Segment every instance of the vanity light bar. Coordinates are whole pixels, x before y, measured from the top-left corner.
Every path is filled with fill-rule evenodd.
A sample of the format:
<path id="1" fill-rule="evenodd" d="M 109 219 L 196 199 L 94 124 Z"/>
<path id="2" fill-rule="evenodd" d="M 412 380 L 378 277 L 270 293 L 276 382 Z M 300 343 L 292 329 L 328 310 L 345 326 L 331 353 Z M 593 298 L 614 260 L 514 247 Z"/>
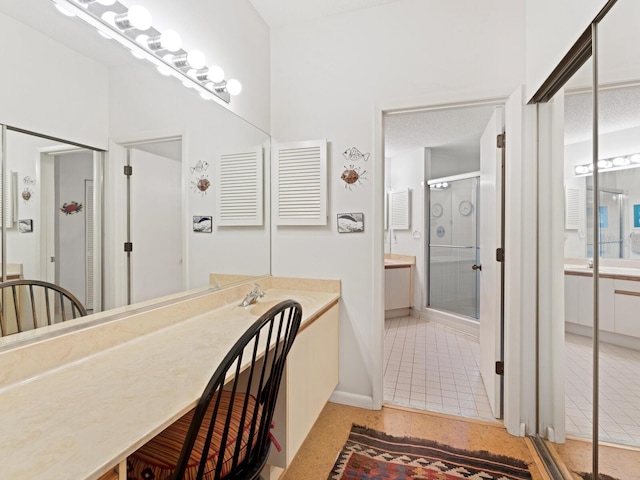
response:
<path id="1" fill-rule="evenodd" d="M 435 190 L 443 190 L 448 188 L 449 187 L 449 183 L 447 182 L 437 182 L 439 183 L 431 184 L 430 185 L 430 189 Z"/>
<path id="2" fill-rule="evenodd" d="M 615 158 L 602 159 L 598 161 L 598 171 L 612 171 L 638 167 L 640 167 L 640 153 L 636 153 L 631 155 L 621 156 L 613 157 Z M 575 174 L 579 176 L 590 175 L 593 173 L 593 166 L 590 162 L 589 164 L 575 165 L 574 170 Z"/>
<path id="3" fill-rule="evenodd" d="M 114 0 L 52 0 L 58 10 L 67 15 L 76 16 L 97 29 L 101 35 L 116 41 L 131 51 L 134 56 L 151 62 L 161 74 L 175 76 L 187 87 L 195 89 L 203 98 L 230 103 L 231 96 L 239 94 L 242 88 L 240 81 L 233 79 L 225 80 L 223 70 L 217 65 L 206 67 L 204 55 L 198 50 L 183 50 L 179 35 L 171 30 L 161 32 L 152 27 L 150 13 L 143 7 L 134 4 L 129 8 Z"/>

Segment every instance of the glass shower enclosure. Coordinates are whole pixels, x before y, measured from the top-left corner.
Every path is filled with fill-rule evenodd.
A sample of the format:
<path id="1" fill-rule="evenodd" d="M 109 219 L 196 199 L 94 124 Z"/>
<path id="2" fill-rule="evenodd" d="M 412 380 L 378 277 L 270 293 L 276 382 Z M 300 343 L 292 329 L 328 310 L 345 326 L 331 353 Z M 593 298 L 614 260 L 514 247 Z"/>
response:
<path id="1" fill-rule="evenodd" d="M 479 179 L 478 172 L 433 180 L 428 182 L 428 222 L 429 226 L 428 249 L 428 307 L 477 320 L 479 316 L 479 269 L 478 223 Z"/>

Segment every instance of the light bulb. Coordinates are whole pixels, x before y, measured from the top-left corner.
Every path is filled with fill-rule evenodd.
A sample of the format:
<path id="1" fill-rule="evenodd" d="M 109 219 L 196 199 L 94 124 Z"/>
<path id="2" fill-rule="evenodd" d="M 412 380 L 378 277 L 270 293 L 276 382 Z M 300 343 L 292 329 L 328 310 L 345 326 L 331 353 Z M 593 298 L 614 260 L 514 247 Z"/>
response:
<path id="1" fill-rule="evenodd" d="M 151 37 L 144 35 L 139 36 L 136 40 L 140 43 L 147 46 L 151 51 L 162 50 L 166 50 L 172 52 L 179 51 L 182 45 L 182 41 L 178 33 L 172 30 L 167 30 L 159 35 Z"/>
<path id="2" fill-rule="evenodd" d="M 240 82 L 235 79 L 231 79 L 227 81 L 226 88 L 230 95 L 238 95 L 242 90 L 242 86 Z"/>
<path id="3" fill-rule="evenodd" d="M 133 28 L 143 31 L 150 28 L 152 22 L 151 15 L 147 9 L 139 5 L 132 5 L 126 13 L 114 15 L 113 12 L 107 12 L 101 17 L 106 21 L 117 26 L 120 30 L 125 30 Z"/>
<path id="4" fill-rule="evenodd" d="M 207 74 L 207 78 L 213 82 L 215 83 L 219 83 L 223 81 L 224 79 L 224 72 L 222 68 L 216 65 L 213 65 L 209 67 Z"/>
<path id="5" fill-rule="evenodd" d="M 187 63 L 193 68 L 197 70 L 201 69 L 205 66 L 206 60 L 204 54 L 198 50 L 191 50 L 187 55 Z"/>
<path id="6" fill-rule="evenodd" d="M 634 163 L 640 163 L 640 153 L 636 153 L 638 154 L 635 154 L 630 157 L 630 161 Z"/>
<path id="7" fill-rule="evenodd" d="M 585 174 L 589 172 L 589 167 L 584 165 L 578 165 L 580 166 L 576 166 L 575 169 L 576 174 Z"/>
<path id="8" fill-rule="evenodd" d="M 140 59 L 145 59 L 145 58 L 144 54 L 143 54 L 137 50 L 133 49 L 131 49 L 131 52 L 134 57 Z"/>
<path id="9" fill-rule="evenodd" d="M 604 169 L 611 168 L 612 164 L 612 162 L 608 160 L 599 160 L 598 163 L 598 167 Z"/>
<path id="10" fill-rule="evenodd" d="M 62 6 L 56 3 L 55 6 L 58 11 L 64 15 L 70 17 L 74 17 L 75 15 L 74 13 L 68 10 Z"/>
<path id="11" fill-rule="evenodd" d="M 163 48 L 169 51 L 174 52 L 179 50 L 182 46 L 182 42 L 181 38 L 179 34 L 173 30 L 166 30 L 159 36 L 161 37 L 160 41 Z"/>
<path id="12" fill-rule="evenodd" d="M 447 182 L 443 182 L 442 184 L 442 188 L 446 188 L 445 189 L 448 187 L 448 183 Z"/>
<path id="13" fill-rule="evenodd" d="M 151 13 L 145 8 L 139 5 L 133 5 L 129 8 L 128 12 L 129 21 L 133 28 L 144 31 L 150 28 L 152 23 Z"/>
<path id="14" fill-rule="evenodd" d="M 161 65 L 157 67 L 157 70 L 163 75 L 168 76 L 172 75 L 172 72 L 170 68 L 166 66 L 162 65 Z"/>
<path id="15" fill-rule="evenodd" d="M 629 164 L 629 159 L 625 157 L 617 157 L 613 159 L 613 164 L 616 166 L 624 166 Z"/>

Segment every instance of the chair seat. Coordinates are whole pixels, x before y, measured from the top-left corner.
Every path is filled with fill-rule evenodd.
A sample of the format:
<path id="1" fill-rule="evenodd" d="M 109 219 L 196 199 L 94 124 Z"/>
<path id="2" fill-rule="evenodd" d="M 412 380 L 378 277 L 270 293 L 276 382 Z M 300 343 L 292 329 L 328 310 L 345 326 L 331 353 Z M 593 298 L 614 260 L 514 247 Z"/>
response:
<path id="1" fill-rule="evenodd" d="M 193 417 L 194 410 L 191 410 L 131 455 L 127 460 L 127 480 L 162 480 L 171 479 L 178 461 L 185 438 Z M 239 432 L 242 431 L 241 451 L 239 456 L 238 463 L 242 462 L 245 458 L 251 422 L 256 405 L 256 399 L 250 394 L 244 425 L 240 425 L 242 407 L 247 395 L 237 392 L 232 406 L 230 402 L 230 392 L 223 391 L 216 421 L 210 450 L 207 456 L 207 464 L 203 480 L 214 480 L 216 462 L 221 450 L 223 450 L 224 462 L 220 479 L 224 478 L 231 470 L 233 457 Z M 194 446 L 184 478 L 191 479 L 197 478 L 198 463 L 204 448 L 206 428 L 210 423 L 215 402 L 212 402 L 206 414 Z M 225 419 L 230 408 L 233 412 L 231 418 L 230 432 L 224 450 L 221 445 L 221 440 Z M 258 418 L 260 417 L 262 407 L 258 406 Z M 257 438 L 257 431 L 253 441 L 254 445 Z"/>

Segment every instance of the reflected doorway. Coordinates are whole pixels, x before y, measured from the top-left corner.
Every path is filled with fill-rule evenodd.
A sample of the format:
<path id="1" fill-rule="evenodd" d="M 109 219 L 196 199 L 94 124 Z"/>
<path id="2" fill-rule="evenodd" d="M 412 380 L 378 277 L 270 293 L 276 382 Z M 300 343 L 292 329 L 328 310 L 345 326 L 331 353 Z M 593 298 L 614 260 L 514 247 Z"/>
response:
<path id="1" fill-rule="evenodd" d="M 128 173 L 128 246 L 128 304 L 136 303 L 184 291 L 183 256 L 183 241 L 184 235 L 182 181 L 182 140 L 180 136 L 165 139 L 134 143 L 126 145 Z"/>

